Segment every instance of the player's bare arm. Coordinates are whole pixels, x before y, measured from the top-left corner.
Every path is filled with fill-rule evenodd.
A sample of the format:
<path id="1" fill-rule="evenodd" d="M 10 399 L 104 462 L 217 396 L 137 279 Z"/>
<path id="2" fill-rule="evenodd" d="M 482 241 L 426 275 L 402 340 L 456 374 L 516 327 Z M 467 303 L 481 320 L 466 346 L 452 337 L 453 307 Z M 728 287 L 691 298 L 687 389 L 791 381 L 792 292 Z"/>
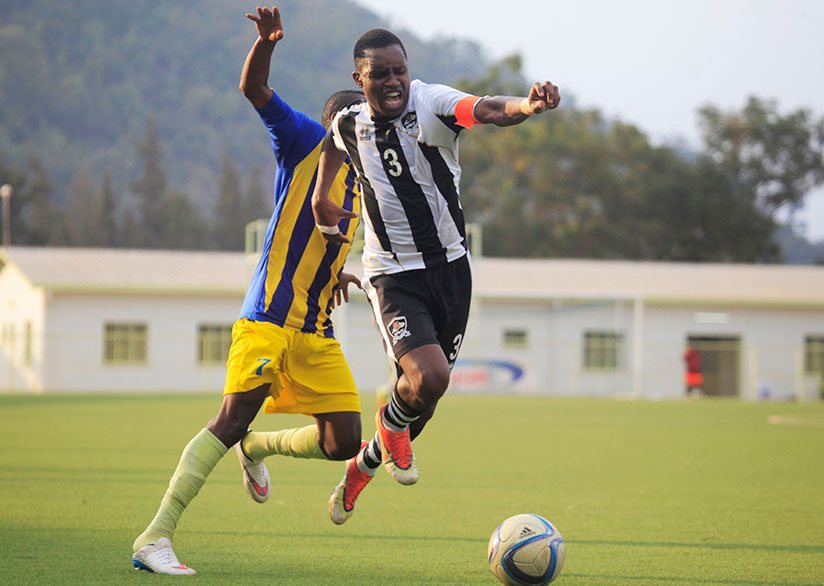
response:
<path id="1" fill-rule="evenodd" d="M 474 117 L 478 122 L 486 124 L 493 124 L 497 126 L 508 126 L 521 123 L 530 116 L 539 114 L 558 107 L 560 100 L 558 87 L 547 81 L 534 83 L 527 97 L 496 96 L 480 100 L 474 108 Z"/>
<path id="2" fill-rule="evenodd" d="M 257 7 L 256 14 L 247 13 L 246 17 L 255 23 L 259 36 L 246 58 L 241 76 L 240 89 L 243 94 L 252 104 L 256 108 L 262 108 L 271 100 L 273 92 L 268 85 L 268 79 L 271 57 L 276 45 L 284 36 L 282 22 L 278 8 Z"/>
<path id="3" fill-rule="evenodd" d="M 359 217 L 357 213 L 346 210 L 332 202 L 328 197 L 330 189 L 339 170 L 346 158 L 346 153 L 340 150 L 335 146 L 330 129 L 323 141 L 320 154 L 317 178 L 311 202 L 316 225 L 328 241 L 334 244 L 350 243 L 350 239 L 338 227 L 340 220 Z"/>

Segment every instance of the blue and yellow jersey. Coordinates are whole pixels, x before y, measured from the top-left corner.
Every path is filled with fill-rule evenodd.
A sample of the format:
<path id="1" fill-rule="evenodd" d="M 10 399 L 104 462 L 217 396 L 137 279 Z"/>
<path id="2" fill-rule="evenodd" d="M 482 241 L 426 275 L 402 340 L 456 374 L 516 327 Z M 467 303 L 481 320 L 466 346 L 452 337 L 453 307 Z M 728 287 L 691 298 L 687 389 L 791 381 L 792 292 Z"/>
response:
<path id="1" fill-rule="evenodd" d="M 251 320 L 271 322 L 287 329 L 305 332 L 316 332 L 332 338 L 331 304 L 350 245 L 330 245 L 316 228 L 311 205 L 322 141 L 325 135 L 324 128 L 301 112 L 295 111 L 275 93 L 270 102 L 258 111 L 271 136 L 273 149 L 278 166 L 274 190 L 274 211 L 267 230 L 263 251 L 248 289 L 240 316 Z M 330 200 L 348 210 L 360 213 L 360 193 L 354 168 L 348 158 L 337 175 L 329 193 Z M 342 231 L 352 238 L 359 221 L 346 219 L 339 224 Z"/>

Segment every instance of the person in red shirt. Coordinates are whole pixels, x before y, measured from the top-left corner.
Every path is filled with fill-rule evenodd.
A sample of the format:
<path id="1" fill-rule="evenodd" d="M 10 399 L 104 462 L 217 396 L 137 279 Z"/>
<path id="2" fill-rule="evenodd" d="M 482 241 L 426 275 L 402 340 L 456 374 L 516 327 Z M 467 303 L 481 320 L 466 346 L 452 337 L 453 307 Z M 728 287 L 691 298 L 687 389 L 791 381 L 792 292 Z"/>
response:
<path id="1" fill-rule="evenodd" d="M 702 393 L 703 377 L 701 370 L 701 362 L 702 358 L 700 352 L 690 343 L 683 356 L 686 365 L 685 382 L 687 396 L 696 395 Z"/>

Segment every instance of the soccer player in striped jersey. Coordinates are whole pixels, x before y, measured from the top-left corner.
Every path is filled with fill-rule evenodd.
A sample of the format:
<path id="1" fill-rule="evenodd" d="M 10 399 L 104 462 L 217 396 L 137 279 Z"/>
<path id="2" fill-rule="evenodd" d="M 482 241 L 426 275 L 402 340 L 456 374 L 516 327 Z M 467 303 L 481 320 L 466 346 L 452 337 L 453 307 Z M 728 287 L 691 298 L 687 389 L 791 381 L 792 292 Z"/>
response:
<path id="1" fill-rule="evenodd" d="M 251 282 L 238 321 L 234 324 L 223 401 L 219 413 L 186 446 L 155 517 L 133 544 L 133 565 L 137 569 L 166 574 L 187 575 L 196 572 L 179 562 L 170 544 L 179 518 L 220 459 L 233 444 L 241 463 L 245 487 L 255 501 L 262 503 L 269 497 L 269 476 L 263 458 L 271 454 L 342 461 L 355 456 L 361 446 L 360 404 L 355 384 L 338 342 L 334 339 L 330 314 L 334 305 L 348 300 L 347 285 L 360 283 L 354 276 L 341 272 L 350 245 L 327 242 L 315 226 L 310 201 L 322 141 L 332 116 L 345 107 L 363 99 L 363 92 L 351 90 L 335 93 L 325 104 L 322 126 L 289 106 L 267 85 L 272 52 L 284 34 L 278 10 L 258 7 L 256 14 L 246 14 L 255 23 L 259 35 L 245 62 L 240 85 L 242 92 L 257 110 L 269 132 L 278 166 L 274 197 L 275 209 L 266 234 L 264 249 Z M 350 238 L 356 229 L 360 195 L 353 166 L 346 162 L 333 177 L 330 198 L 349 213 L 341 228 Z M 312 414 L 316 421 L 303 427 L 259 434 L 247 429 L 263 405 L 265 412 Z"/>
<path id="2" fill-rule="evenodd" d="M 354 47 L 354 81 L 365 93 L 367 102 L 351 106 L 335 119 L 324 141 L 312 204 L 316 222 L 330 242 L 345 243 L 350 238 L 342 231 L 350 214 L 327 196 L 333 179 L 348 155 L 356 168 L 362 188 L 366 220 L 363 282 L 388 354 L 397 366 L 399 376 L 389 402 L 376 413 L 377 434 L 347 465 L 344 477 L 329 499 L 332 521 L 342 524 L 351 516 L 355 501 L 381 462 L 394 479 L 403 485 L 417 482 L 417 467 L 410 443 L 433 415 L 437 403 L 445 391 L 465 333 L 471 295 L 471 272 L 462 210 L 459 197 L 458 135 L 476 124 L 513 125 L 558 106 L 560 99 L 557 87 L 549 82 L 534 83 L 527 97 L 472 96 L 446 86 L 410 80 L 406 52 L 400 39 L 388 30 L 374 29 L 361 36 Z"/>

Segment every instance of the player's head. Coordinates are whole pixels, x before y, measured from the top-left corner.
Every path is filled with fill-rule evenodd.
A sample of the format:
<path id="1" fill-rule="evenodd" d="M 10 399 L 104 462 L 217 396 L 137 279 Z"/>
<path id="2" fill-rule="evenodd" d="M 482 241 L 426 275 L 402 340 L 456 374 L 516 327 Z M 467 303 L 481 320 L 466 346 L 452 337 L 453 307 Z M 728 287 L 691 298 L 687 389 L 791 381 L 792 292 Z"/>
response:
<path id="1" fill-rule="evenodd" d="M 373 29 L 363 34 L 356 43 L 354 49 L 355 72 L 353 72 L 353 78 L 358 86 L 363 89 L 373 115 L 377 117 L 394 118 L 402 113 L 408 103 L 410 81 L 406 51 L 400 39 L 389 31 L 382 29 Z"/>
<path id="2" fill-rule="evenodd" d="M 365 101 L 364 92 L 360 90 L 343 90 L 333 93 L 327 100 L 323 109 L 321 122 L 324 128 L 328 128 L 336 113 L 345 108 L 356 103 Z"/>

